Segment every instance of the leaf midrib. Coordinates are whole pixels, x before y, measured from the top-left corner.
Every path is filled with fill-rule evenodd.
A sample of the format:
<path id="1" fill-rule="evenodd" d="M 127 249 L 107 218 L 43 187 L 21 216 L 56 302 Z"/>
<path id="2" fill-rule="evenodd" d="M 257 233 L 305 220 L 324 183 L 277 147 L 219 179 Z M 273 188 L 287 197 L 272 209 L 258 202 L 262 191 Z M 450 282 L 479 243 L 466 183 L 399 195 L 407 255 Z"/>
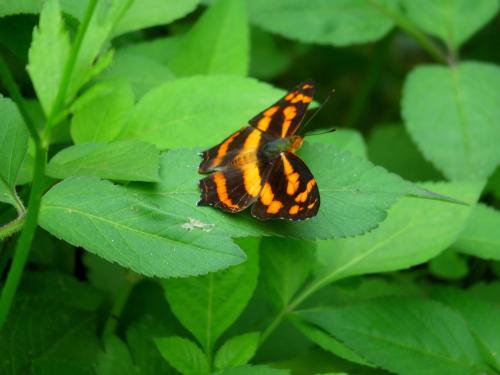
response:
<path id="1" fill-rule="evenodd" d="M 243 258 L 234 254 L 221 251 L 214 249 L 205 248 L 194 244 L 190 242 L 186 242 L 172 239 L 167 237 L 163 237 L 153 233 L 142 231 L 138 229 L 115 222 L 100 216 L 95 215 L 75 208 L 70 208 L 63 206 L 51 204 L 43 204 L 42 210 L 50 209 L 71 211 L 73 213 L 78 213 L 83 216 L 88 217 L 90 221 L 93 217 L 96 221 L 100 221 L 109 224 L 109 225 L 121 228 L 157 239 L 171 243 L 178 244 L 183 244 L 187 246 L 195 249 L 199 249 L 204 251 L 208 251 L 234 257 L 234 258 L 241 259 Z"/>

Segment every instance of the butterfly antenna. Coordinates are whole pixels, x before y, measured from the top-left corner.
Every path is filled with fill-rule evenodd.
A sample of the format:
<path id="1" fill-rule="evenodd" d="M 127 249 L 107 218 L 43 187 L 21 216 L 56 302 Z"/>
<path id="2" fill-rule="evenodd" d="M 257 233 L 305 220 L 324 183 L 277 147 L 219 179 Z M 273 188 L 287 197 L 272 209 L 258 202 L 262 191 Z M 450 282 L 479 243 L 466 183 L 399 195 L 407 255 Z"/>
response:
<path id="1" fill-rule="evenodd" d="M 335 89 L 332 89 L 328 96 L 325 99 L 322 103 L 315 111 L 303 126 L 301 126 L 301 132 L 305 131 L 304 130 L 328 101 L 335 92 Z M 334 131 L 334 129 L 333 129 L 331 130 L 327 131 L 330 132 Z M 324 133 L 319 133 L 322 134 Z"/>

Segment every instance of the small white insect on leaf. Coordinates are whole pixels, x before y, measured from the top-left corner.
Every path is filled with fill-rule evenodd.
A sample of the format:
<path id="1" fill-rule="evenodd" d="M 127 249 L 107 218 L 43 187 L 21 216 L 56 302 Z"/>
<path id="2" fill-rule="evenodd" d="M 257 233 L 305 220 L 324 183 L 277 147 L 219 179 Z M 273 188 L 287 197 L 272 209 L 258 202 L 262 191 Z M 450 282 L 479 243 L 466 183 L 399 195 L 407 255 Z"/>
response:
<path id="1" fill-rule="evenodd" d="M 201 230 L 205 232 L 210 232 L 216 224 L 207 224 L 200 221 L 199 220 L 188 217 L 188 221 L 180 226 L 184 229 L 189 230 L 187 231 L 197 230 Z"/>

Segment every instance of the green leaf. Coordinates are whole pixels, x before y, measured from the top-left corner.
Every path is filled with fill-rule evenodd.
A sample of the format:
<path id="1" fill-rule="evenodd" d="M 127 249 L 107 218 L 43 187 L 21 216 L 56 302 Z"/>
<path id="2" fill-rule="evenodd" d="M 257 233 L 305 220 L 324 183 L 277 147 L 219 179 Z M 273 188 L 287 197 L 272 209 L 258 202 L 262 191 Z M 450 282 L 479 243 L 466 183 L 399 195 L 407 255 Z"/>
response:
<path id="1" fill-rule="evenodd" d="M 196 9 L 199 0 L 142 0 L 138 1 L 133 1 L 131 5 L 117 26 L 116 33 L 120 34 L 153 26 L 168 24 L 175 20 L 183 17 Z"/>
<path id="2" fill-rule="evenodd" d="M 86 277 L 91 285 L 98 289 L 106 292 L 113 297 L 115 301 L 123 290 L 123 286 L 130 282 L 126 279 L 127 275 L 125 269 L 115 263 L 111 263 L 89 252 L 85 252 L 83 255 L 82 260 L 86 270 Z"/>
<path id="3" fill-rule="evenodd" d="M 265 80 L 270 80 L 284 73 L 290 67 L 292 60 L 288 50 L 286 51 L 279 46 L 275 37 L 271 34 L 264 31 L 257 27 L 253 27 L 250 31 L 250 50 L 251 54 L 250 59 L 250 76 Z"/>
<path id="4" fill-rule="evenodd" d="M 460 234 L 456 242 L 453 246 L 459 252 L 475 256 L 486 259 L 491 259 L 500 260 L 500 234 L 498 230 L 500 227 L 500 212 L 490 207 L 483 204 L 478 204 L 472 211 L 471 215 L 464 229 Z"/>
<path id="5" fill-rule="evenodd" d="M 41 373 L 54 373 L 48 369 L 66 368 L 77 374 L 85 374 L 92 373 L 92 365 L 100 349 L 98 340 L 95 333 L 97 329 L 95 312 L 80 308 L 74 303 L 56 299 L 51 295 L 53 287 L 61 290 L 53 290 L 59 294 L 64 289 L 65 294 L 76 301 L 80 295 L 81 285 L 75 285 L 76 281 L 66 282 L 67 277 L 59 279 L 57 283 L 47 283 L 43 285 L 35 285 L 31 282 L 24 284 L 16 296 L 16 300 L 8 319 L 0 332 L 0 373 L 4 374 Z M 35 288 L 31 291 L 25 289 L 26 285 Z M 36 279 L 43 282 L 45 277 Z"/>
<path id="6" fill-rule="evenodd" d="M 116 54 L 115 58 L 111 67 L 99 75 L 98 79 L 105 81 L 125 81 L 130 84 L 136 97 L 141 97 L 154 88 L 166 82 L 174 79 L 175 77 L 171 70 L 163 64 L 150 58 L 130 52 L 122 52 Z"/>
<path id="7" fill-rule="evenodd" d="M 0 4 L 0 17 L 11 15 L 21 14 L 40 13 L 46 3 L 51 0 L 24 0 L 22 1 L 5 1 Z M 86 1 L 80 1 L 76 2 L 72 0 L 60 0 L 59 2 L 64 12 L 78 19 L 82 17 L 85 11 Z"/>
<path id="8" fill-rule="evenodd" d="M 157 145 L 161 149 L 187 147 L 211 147 L 215 144 L 220 142 L 232 133 L 242 127 L 254 116 L 282 96 L 284 92 L 252 79 L 232 76 L 199 76 L 179 79 L 166 83 L 155 89 L 143 97 L 137 105 L 128 125 L 120 137 L 124 139 L 141 139 Z"/>
<path id="9" fill-rule="evenodd" d="M 500 91 L 495 89 L 500 86 L 500 70 L 498 66 L 483 63 L 467 62 L 452 67 L 430 66 L 417 67 L 408 75 L 403 92 L 402 112 L 408 131 L 426 158 L 433 162 L 448 178 L 456 180 L 486 179 L 500 163 L 500 148 L 491 140 L 500 138 Z"/>
<path id="10" fill-rule="evenodd" d="M 463 374 L 486 373 L 485 365 L 481 359 L 478 349 L 461 316 L 446 306 L 430 301 L 405 298 L 387 298 L 336 309 L 320 309 L 301 312 L 300 316 L 306 321 L 319 327 L 341 341 L 371 362 L 392 372 L 403 374 Z"/>
<path id="11" fill-rule="evenodd" d="M 397 1 L 391 0 L 377 0 L 373 1 L 357 0 L 313 0 L 306 2 L 299 0 L 277 0 L 273 1 L 261 0 L 250 0 L 248 4 L 252 21 L 259 26 L 268 31 L 280 34 L 289 38 L 311 43 L 329 44 L 337 46 L 343 46 L 358 43 L 374 42 L 384 36 L 393 28 L 393 22 L 386 14 L 397 6 Z"/>
<path id="12" fill-rule="evenodd" d="M 247 366 L 242 366 L 230 368 L 224 370 L 216 373 L 218 375 L 289 375 L 291 374 L 290 370 L 273 368 L 262 365 L 255 366 L 245 365 Z"/>
<path id="13" fill-rule="evenodd" d="M 500 360 L 497 355 L 500 351 L 500 337 L 497 332 L 500 332 L 500 321 L 492 317 L 500 315 L 500 308 L 478 298 L 474 297 L 469 293 L 457 289 L 447 288 L 432 288 L 432 296 L 445 303 L 460 313 L 466 320 L 467 324 L 474 334 L 474 337 L 479 344 L 484 357 L 488 363 L 500 372 Z"/>
<path id="14" fill-rule="evenodd" d="M 366 366 L 373 367 L 368 362 L 335 338 L 316 326 L 308 323 L 297 314 L 290 317 L 290 318 L 295 327 L 303 333 L 304 335 L 324 349 L 346 360 Z"/>
<path id="15" fill-rule="evenodd" d="M 215 368 L 221 370 L 226 368 L 244 365 L 252 358 L 257 350 L 259 342 L 259 332 L 252 332 L 236 336 L 231 338 L 224 343 L 217 352 L 214 361 Z"/>
<path id="16" fill-rule="evenodd" d="M 57 0 L 48 0 L 44 5 L 40 17 L 39 25 L 34 29 L 32 42 L 29 52 L 29 61 L 27 69 L 33 83 L 34 88 L 42 106 L 45 116 L 51 113 L 61 81 L 64 68 L 69 55 L 70 43 L 68 35 L 65 29 Z"/>
<path id="17" fill-rule="evenodd" d="M 180 48 L 174 58 L 170 61 L 169 66 L 178 76 L 187 76 L 199 74 L 209 75 L 220 74 L 231 74 L 245 76 L 248 70 L 249 60 L 249 29 L 245 5 L 243 0 L 217 0 L 198 20 L 184 38 Z"/>
<path id="18" fill-rule="evenodd" d="M 173 370 L 160 353 L 155 342 L 155 337 L 173 334 L 163 326 L 170 323 L 164 320 L 170 319 L 175 320 L 175 318 L 169 315 L 168 316 L 162 315 L 158 317 L 152 315 L 141 306 L 139 306 L 140 310 L 146 315 L 133 323 L 127 330 L 126 334 L 127 342 L 139 374 L 143 375 L 170 374 Z M 161 290 L 158 286 L 160 294 L 154 296 L 159 301 L 166 303 L 162 297 Z"/>
<path id="19" fill-rule="evenodd" d="M 21 207 L 15 191 L 15 187 L 23 161 L 27 154 L 28 142 L 28 133 L 23 120 L 15 104 L 9 99 L 0 96 L 0 202 L 10 203 L 18 209 Z"/>
<path id="20" fill-rule="evenodd" d="M 40 225 L 54 235 L 76 246 L 80 246 L 110 261 L 118 263 L 139 273 L 163 277 L 197 275 L 217 270 L 242 262 L 245 257 L 239 248 L 228 237 L 202 231 L 188 231 L 183 226 L 188 218 L 171 211 L 164 211 L 143 197 L 126 188 L 91 177 L 71 177 L 56 185 L 43 197 L 40 215 Z"/>
<path id="21" fill-rule="evenodd" d="M 143 40 L 133 44 L 128 44 L 118 49 L 117 56 L 119 57 L 123 54 L 127 54 L 145 57 L 156 62 L 167 65 L 170 60 L 177 54 L 183 43 L 185 34 L 179 34 L 181 35 L 176 35 Z"/>
<path id="22" fill-rule="evenodd" d="M 280 221 L 271 221 L 261 222 L 253 218 L 246 212 L 239 214 L 229 215 L 211 207 L 195 207 L 200 197 L 198 181 L 203 177 L 196 172 L 200 159 L 195 150 L 173 150 L 163 155 L 161 160 L 160 177 L 162 182 L 154 188 L 143 192 L 150 195 L 154 203 L 168 211 L 184 212 L 191 222 L 201 223 L 205 229 L 211 228 L 215 232 L 238 237 L 252 235 L 278 235 L 310 240 L 359 235 L 376 227 L 386 216 L 386 211 L 397 199 L 405 194 L 419 194 L 415 187 L 395 175 L 390 174 L 381 168 L 375 167 L 366 160 L 341 151 L 335 146 L 316 144 L 305 144 L 299 152 L 299 156 L 306 162 L 318 182 L 321 196 L 321 207 L 317 216 L 310 220 L 298 222 Z M 324 161 L 329 160 L 328 166 Z"/>
<path id="23" fill-rule="evenodd" d="M 339 239 L 318 242 L 317 257 L 319 262 L 317 279 L 324 283 L 355 275 L 404 269 L 431 259 L 453 243 L 463 228 L 470 213 L 472 207 L 439 201 L 410 198 L 404 198 L 390 209 L 388 217 L 376 230 L 353 239 Z M 481 188 L 480 184 L 468 183 L 426 184 L 431 189 L 446 194 L 460 198 L 468 202 L 474 202 L 477 198 Z"/>
<path id="24" fill-rule="evenodd" d="M 368 139 L 368 152 L 369 158 L 374 164 L 379 165 L 400 176 L 411 181 L 434 181 L 443 179 L 442 174 L 435 169 L 429 162 L 425 160 L 409 136 L 402 124 L 385 124 L 383 125 L 377 125 L 371 133 Z"/>
<path id="25" fill-rule="evenodd" d="M 206 357 L 200 348 L 195 343 L 188 339 L 180 337 L 167 337 L 155 339 L 156 344 L 163 357 L 175 368 L 182 374 L 191 375 L 201 375 L 209 373 L 209 365 Z"/>
<path id="26" fill-rule="evenodd" d="M 115 0 L 109 3 L 103 2 L 98 2 L 94 10 L 87 29 L 83 37 L 74 66 L 67 94 L 67 98 L 73 98 L 84 84 L 110 64 L 112 55 L 105 53 L 99 56 L 102 51 L 104 44 L 110 39 L 112 31 L 119 20 L 127 9 L 130 3 L 128 0 Z"/>
<path id="27" fill-rule="evenodd" d="M 154 145 L 141 141 L 117 141 L 110 143 L 84 143 L 68 147 L 56 154 L 50 161 L 47 166 L 47 175 L 54 178 L 62 179 L 72 176 L 94 176 L 108 179 L 128 181 L 140 181 L 153 182 L 159 180 L 159 152 Z"/>
<path id="28" fill-rule="evenodd" d="M 167 279 L 162 281 L 166 297 L 173 312 L 179 320 L 197 339 L 207 353 L 212 352 L 215 342 L 226 329 L 231 326 L 246 306 L 257 284 L 258 268 L 258 245 L 255 240 L 247 239 L 240 241 L 247 252 L 248 259 L 245 263 L 217 273 L 211 273 L 205 276 L 180 279 Z"/>
<path id="29" fill-rule="evenodd" d="M 308 138 L 312 143 L 316 143 L 316 142 L 335 145 L 344 150 L 349 152 L 354 155 L 365 158 L 367 157 L 367 151 L 366 146 L 364 142 L 363 137 L 360 132 L 352 129 L 339 129 L 332 133 L 327 133 L 322 135 L 318 137 Z"/>
<path id="30" fill-rule="evenodd" d="M 105 351 L 98 355 L 96 363 L 96 373 L 99 375 L 122 375 L 120 374 L 128 375 L 139 374 L 134 364 L 130 353 L 125 343 L 115 336 L 107 336 L 103 338 Z"/>
<path id="31" fill-rule="evenodd" d="M 418 26 L 427 32 L 443 40 L 451 49 L 456 51 L 460 46 L 494 17 L 498 10 L 499 6 L 498 0 L 481 0 L 472 2 L 468 0 L 426 0 L 420 1 L 404 0 L 403 3 L 410 19 Z"/>
<path id="32" fill-rule="evenodd" d="M 429 264 L 429 269 L 430 273 L 440 278 L 450 280 L 456 280 L 464 278 L 469 272 L 469 268 L 466 260 L 454 251 L 452 249 L 448 249 L 440 254 L 436 257 L 431 260 Z"/>
<path id="33" fill-rule="evenodd" d="M 76 109 L 71 121 L 71 136 L 75 143 L 110 141 L 114 140 L 122 129 L 134 104 L 134 95 L 131 86 L 125 82 L 110 81 L 94 86 L 94 94 L 87 100 L 79 105 Z"/>
<path id="34" fill-rule="evenodd" d="M 262 280 L 265 286 L 270 300 L 275 306 L 280 311 L 288 305 L 292 298 L 308 277 L 314 263 L 315 247 L 314 243 L 283 238 L 265 238 L 261 240 L 261 254 Z"/>

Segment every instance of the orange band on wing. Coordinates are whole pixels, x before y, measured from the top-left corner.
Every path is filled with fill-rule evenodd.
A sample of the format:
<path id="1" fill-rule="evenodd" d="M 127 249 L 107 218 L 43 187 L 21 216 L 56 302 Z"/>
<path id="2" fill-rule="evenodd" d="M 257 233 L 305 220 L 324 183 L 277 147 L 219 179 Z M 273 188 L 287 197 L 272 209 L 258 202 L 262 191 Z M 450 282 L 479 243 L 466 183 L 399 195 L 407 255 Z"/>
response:
<path id="1" fill-rule="evenodd" d="M 217 194 L 220 201 L 225 205 L 230 208 L 235 208 L 233 209 L 239 208 L 237 204 L 236 206 L 229 197 L 227 192 L 226 181 L 226 180 L 223 174 L 219 172 L 218 172 L 213 175 L 215 185 L 216 185 Z"/>
<path id="2" fill-rule="evenodd" d="M 286 176 L 287 180 L 287 194 L 292 195 L 294 195 L 297 190 L 298 190 L 300 182 L 300 177 L 299 173 L 295 172 L 291 164 L 288 160 L 284 155 L 282 155 L 282 159 L 284 167 L 284 172 Z"/>
<path id="3" fill-rule="evenodd" d="M 229 146 L 233 141 L 240 133 L 240 131 L 237 131 L 221 144 L 218 150 L 216 158 L 213 161 L 211 165 L 214 167 L 221 163 L 222 159 L 226 154 Z"/>
<path id="4" fill-rule="evenodd" d="M 306 189 L 302 192 L 296 196 L 295 201 L 298 202 L 304 202 L 306 201 L 309 194 L 315 185 L 316 183 L 317 182 L 313 179 L 311 179 L 307 184 Z"/>

